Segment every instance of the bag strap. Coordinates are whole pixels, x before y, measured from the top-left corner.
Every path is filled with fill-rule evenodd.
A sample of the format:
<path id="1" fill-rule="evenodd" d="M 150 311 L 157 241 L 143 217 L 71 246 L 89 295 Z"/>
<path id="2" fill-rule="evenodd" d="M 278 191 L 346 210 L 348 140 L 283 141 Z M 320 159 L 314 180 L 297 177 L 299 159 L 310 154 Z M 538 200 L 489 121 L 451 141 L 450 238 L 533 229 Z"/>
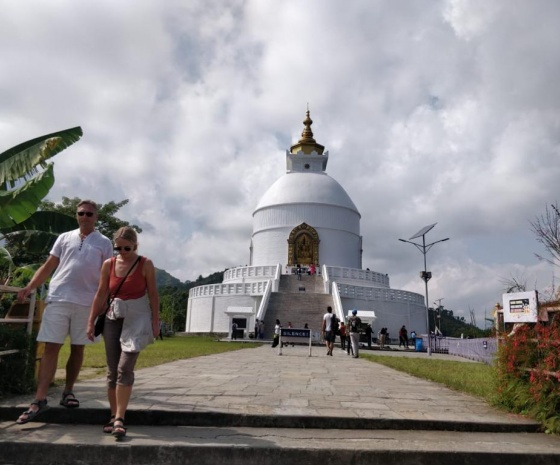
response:
<path id="1" fill-rule="evenodd" d="M 116 297 L 122 286 L 124 282 L 132 270 L 140 260 L 141 260 L 142 256 L 138 256 L 137 260 L 136 260 L 127 272 L 125 276 L 122 279 L 120 283 L 115 292 L 108 303 L 108 305 L 107 310 L 108 310 L 113 301 Z M 115 260 L 113 256 L 112 260 L 112 264 L 113 266 Z M 114 269 L 112 265 L 111 270 L 113 270 Z"/>

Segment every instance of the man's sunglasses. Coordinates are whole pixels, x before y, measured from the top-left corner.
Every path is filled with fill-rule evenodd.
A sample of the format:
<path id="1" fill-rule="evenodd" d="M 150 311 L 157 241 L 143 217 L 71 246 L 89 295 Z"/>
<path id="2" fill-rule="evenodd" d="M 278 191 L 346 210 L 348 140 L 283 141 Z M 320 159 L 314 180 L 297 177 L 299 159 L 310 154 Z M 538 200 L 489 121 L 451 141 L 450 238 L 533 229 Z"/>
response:
<path id="1" fill-rule="evenodd" d="M 93 212 L 89 212 L 81 211 L 76 213 L 78 216 L 82 216 L 86 215 L 87 217 L 91 217 L 95 214 Z"/>
<path id="2" fill-rule="evenodd" d="M 124 247 L 119 246 L 115 246 L 113 249 L 120 252 L 122 250 L 127 251 L 125 252 L 129 252 L 134 249 L 133 248 L 129 246 L 122 246 Z"/>

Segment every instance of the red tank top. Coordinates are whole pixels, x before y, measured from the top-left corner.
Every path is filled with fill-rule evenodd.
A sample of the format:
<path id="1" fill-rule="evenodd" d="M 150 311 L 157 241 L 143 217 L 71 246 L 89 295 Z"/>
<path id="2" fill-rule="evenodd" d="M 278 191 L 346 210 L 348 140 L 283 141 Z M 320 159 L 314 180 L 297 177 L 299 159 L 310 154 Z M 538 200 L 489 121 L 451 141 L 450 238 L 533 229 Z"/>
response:
<path id="1" fill-rule="evenodd" d="M 147 257 L 141 257 L 139 262 L 137 265 L 135 270 L 126 277 L 126 279 L 120 288 L 117 295 L 115 296 L 123 300 L 137 299 L 142 297 L 146 294 L 147 284 L 146 280 L 142 273 L 143 267 Z M 117 277 L 114 270 L 115 258 L 111 258 L 111 266 L 109 284 L 110 295 L 113 297 L 115 293 L 124 277 Z"/>

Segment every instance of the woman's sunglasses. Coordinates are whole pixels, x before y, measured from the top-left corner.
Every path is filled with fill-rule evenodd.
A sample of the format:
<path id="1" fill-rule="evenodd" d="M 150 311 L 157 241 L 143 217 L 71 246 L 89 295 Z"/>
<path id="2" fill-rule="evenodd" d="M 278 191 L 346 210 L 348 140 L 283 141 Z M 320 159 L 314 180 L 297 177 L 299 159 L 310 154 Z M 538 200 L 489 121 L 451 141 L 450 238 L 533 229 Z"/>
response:
<path id="1" fill-rule="evenodd" d="M 129 252 L 134 249 L 133 248 L 129 246 L 122 246 L 124 247 L 119 246 L 115 246 L 113 249 L 120 252 L 122 250 L 127 251 L 125 252 Z"/>
<path id="2" fill-rule="evenodd" d="M 81 211 L 76 213 L 78 216 L 82 216 L 86 215 L 87 217 L 91 217 L 95 214 L 93 212 L 89 212 Z"/>

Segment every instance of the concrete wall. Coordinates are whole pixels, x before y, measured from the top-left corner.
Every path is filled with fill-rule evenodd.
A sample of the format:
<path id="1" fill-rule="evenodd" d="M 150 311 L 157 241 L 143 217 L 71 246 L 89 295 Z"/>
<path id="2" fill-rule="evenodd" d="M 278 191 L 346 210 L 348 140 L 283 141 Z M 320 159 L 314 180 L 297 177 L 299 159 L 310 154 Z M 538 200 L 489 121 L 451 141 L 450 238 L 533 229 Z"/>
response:
<path id="1" fill-rule="evenodd" d="M 224 312 L 230 307 L 252 307 L 256 313 L 262 296 L 240 295 L 225 295 L 223 296 L 214 296 L 193 298 L 189 298 L 186 329 L 186 333 L 205 333 L 203 332 L 229 333 L 231 317 Z M 249 321 L 248 324 L 252 330 L 252 323 L 255 317 L 247 317 Z"/>
<path id="2" fill-rule="evenodd" d="M 361 252 L 360 217 L 357 212 L 346 208 L 329 205 L 303 204 L 277 205 L 273 207 L 261 209 L 254 214 L 252 245 L 252 265 L 267 265 L 273 263 L 287 264 L 288 258 L 288 239 L 292 229 L 304 222 L 316 230 L 319 236 L 319 263 L 328 265 L 355 268 L 361 268 Z"/>

